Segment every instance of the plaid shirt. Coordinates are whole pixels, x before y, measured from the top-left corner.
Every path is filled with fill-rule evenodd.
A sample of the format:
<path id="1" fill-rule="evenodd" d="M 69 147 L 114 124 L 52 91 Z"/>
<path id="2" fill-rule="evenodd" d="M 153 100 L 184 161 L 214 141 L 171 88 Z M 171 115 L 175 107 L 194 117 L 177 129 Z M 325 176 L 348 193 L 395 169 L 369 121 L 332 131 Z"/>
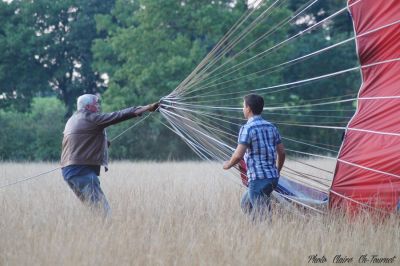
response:
<path id="1" fill-rule="evenodd" d="M 248 120 L 246 124 L 241 127 L 238 138 L 238 143 L 246 145 L 247 147 L 246 153 L 244 157 L 247 167 L 247 175 L 250 181 L 251 180 L 270 178 L 278 178 L 279 174 L 276 165 L 276 146 L 281 143 L 281 138 L 277 128 L 272 124 L 264 119 L 260 116 L 254 116 Z"/>

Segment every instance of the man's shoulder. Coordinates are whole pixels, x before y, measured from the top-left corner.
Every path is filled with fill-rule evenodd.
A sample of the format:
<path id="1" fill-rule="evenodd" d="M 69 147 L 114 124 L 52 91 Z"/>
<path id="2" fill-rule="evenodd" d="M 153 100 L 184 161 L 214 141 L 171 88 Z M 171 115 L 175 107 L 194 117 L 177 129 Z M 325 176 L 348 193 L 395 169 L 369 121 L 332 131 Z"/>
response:
<path id="1" fill-rule="evenodd" d="M 93 117 L 96 113 L 91 112 L 82 110 L 79 110 L 73 113 L 73 115 L 67 120 L 73 120 L 80 119 L 84 118 Z"/>
<path id="2" fill-rule="evenodd" d="M 260 118 L 254 120 L 250 122 L 245 125 L 246 126 L 250 129 L 250 128 L 261 127 L 267 127 L 276 128 L 276 126 L 272 123 L 260 117 Z"/>
<path id="3" fill-rule="evenodd" d="M 83 130 L 92 130 L 96 128 L 97 128 L 97 126 L 96 121 L 99 114 L 98 113 L 79 111 L 77 111 L 69 118 L 65 126 L 64 133 L 71 133 Z"/>
<path id="4" fill-rule="evenodd" d="M 247 131 L 253 127 L 253 123 L 252 122 L 248 122 L 243 125 L 242 126 L 240 130 L 241 132 L 243 131 Z"/>

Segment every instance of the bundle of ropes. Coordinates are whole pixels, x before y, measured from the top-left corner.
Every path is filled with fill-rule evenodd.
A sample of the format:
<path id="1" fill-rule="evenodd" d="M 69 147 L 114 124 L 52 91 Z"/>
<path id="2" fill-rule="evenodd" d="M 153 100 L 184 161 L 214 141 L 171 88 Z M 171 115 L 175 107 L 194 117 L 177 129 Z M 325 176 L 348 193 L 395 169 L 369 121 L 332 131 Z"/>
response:
<path id="1" fill-rule="evenodd" d="M 262 115 L 269 121 L 277 125 L 282 134 L 287 153 L 298 167 L 285 166 L 282 172 L 284 176 L 317 190 L 328 193 L 330 187 L 343 133 L 356 108 L 356 102 L 359 85 L 343 90 L 325 90 L 326 82 L 333 83 L 339 79 L 360 79 L 359 69 L 388 62 L 379 62 L 369 65 L 359 66 L 356 59 L 353 66 L 327 73 L 315 70 L 321 74 L 296 80 L 288 80 L 280 83 L 270 79 L 274 74 L 288 70 L 294 66 L 307 67 L 307 62 L 349 44 L 355 56 L 356 51 L 354 45 L 355 38 L 360 36 L 354 36 L 334 42 L 330 40 L 328 45 L 292 58 L 279 58 L 278 52 L 291 46 L 295 40 L 312 36 L 323 30 L 338 16 L 348 16 L 347 5 L 321 21 L 312 23 L 303 30 L 295 32 L 288 36 L 281 32 L 290 32 L 289 27 L 295 28 L 300 20 L 305 19 L 308 10 L 317 5 L 320 0 L 309 1 L 293 13 L 281 18 L 280 22 L 273 27 L 269 26 L 268 19 L 285 4 L 286 0 L 260 1 L 255 7 L 248 9 L 185 80 L 170 94 L 162 98 L 160 112 L 167 122 L 160 121 L 184 140 L 201 159 L 222 163 L 229 159 L 237 144 L 237 136 L 240 128 L 245 122 L 242 111 L 243 96 L 250 93 L 256 93 L 263 96 L 267 101 Z M 362 34 L 367 35 L 399 23 L 397 21 Z M 231 170 L 232 178 L 240 183 L 238 168 Z M 328 160 L 333 162 L 327 166 L 319 162 Z M 299 90 L 308 97 L 299 99 Z M 363 0 L 357 0 L 350 5 L 358 5 Z M 299 139 L 299 130 L 306 132 Z M 333 138 L 325 138 L 328 134 Z"/>

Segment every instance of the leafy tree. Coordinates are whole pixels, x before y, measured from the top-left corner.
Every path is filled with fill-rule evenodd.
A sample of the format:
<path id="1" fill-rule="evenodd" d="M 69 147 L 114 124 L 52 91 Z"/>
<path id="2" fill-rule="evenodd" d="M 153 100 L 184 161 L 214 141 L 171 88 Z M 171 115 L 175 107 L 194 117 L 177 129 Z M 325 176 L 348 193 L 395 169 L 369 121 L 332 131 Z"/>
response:
<path id="1" fill-rule="evenodd" d="M 98 73 L 92 70 L 92 59 L 91 46 L 94 39 L 102 36 L 97 34 L 94 17 L 96 14 L 109 12 L 114 3 L 112 0 L 64 0 L 60 1 L 44 0 L 39 1 L 34 1 L 30 9 L 35 18 L 36 34 L 40 36 L 44 45 L 40 47 L 38 55 L 38 60 L 41 64 L 50 74 L 50 85 L 67 107 L 67 116 L 72 114 L 76 98 L 83 93 L 94 93 L 104 91 L 104 85 L 103 81 Z"/>
<path id="2" fill-rule="evenodd" d="M 28 117 L 24 113 L 6 112 L 0 109 L 0 125 L 2 129 L 0 141 L 0 160 L 34 160 L 33 152 L 33 148 L 31 145 L 34 141 L 34 133 L 32 130 L 32 125 L 29 121 Z"/>
<path id="3" fill-rule="evenodd" d="M 0 1 L 0 102 L 0 108 L 13 107 L 21 111 L 27 111 L 31 98 L 40 91 L 45 91 L 49 89 L 47 81 L 49 77 L 47 72 L 35 58 L 40 41 L 32 26 L 33 22 L 31 13 L 24 7 L 26 1 L 16 1 L 8 2 Z"/>
<path id="4" fill-rule="evenodd" d="M 34 98 L 31 111 L 28 115 L 29 120 L 32 125 L 32 130 L 34 133 L 34 141 L 32 144 L 34 160 L 45 160 L 49 161 L 54 160 L 59 160 L 61 152 L 61 144 L 63 135 L 64 121 L 64 116 L 66 109 L 59 100 L 54 97 L 39 98 Z"/>
<path id="5" fill-rule="evenodd" d="M 324 19 L 338 11 L 346 7 L 348 0 L 334 0 L 330 1 L 319 1 L 306 11 L 302 17 L 302 19 L 297 21 L 297 27 L 303 29 Z M 337 16 L 326 25 L 329 29 L 330 36 L 334 36 L 336 33 L 340 34 L 347 33 L 347 35 L 351 35 L 353 33 L 353 29 L 350 16 L 348 12 L 343 12 L 342 14 Z M 310 4 L 310 1 L 306 0 L 290 0 L 289 3 L 288 8 L 294 11 L 306 6 Z"/>
<path id="6" fill-rule="evenodd" d="M 32 107 L 30 112 L 16 112 L 12 110 L 5 111 L 0 109 L 0 125 L 2 129 L 2 136 L 0 139 L 0 160 L 59 160 L 62 135 L 64 124 L 64 117 L 65 109 L 60 101 L 54 97 L 41 97 L 39 98 L 34 98 L 32 102 Z"/>
<path id="7" fill-rule="evenodd" d="M 38 0 L 34 1 L 13 1 L 8 4 L 1 1 L 2 23 L 0 46 L 5 53 L 0 56 L 0 86 L 2 94 L 2 103 L 6 103 L 21 99 L 24 103 L 17 105 L 25 111 L 33 96 L 40 94 L 45 95 L 57 94 L 67 107 L 67 116 L 71 115 L 74 108 L 76 97 L 83 93 L 91 93 L 102 92 L 105 88 L 105 84 L 99 73 L 92 70 L 92 59 L 91 47 L 93 39 L 102 37 L 96 30 L 94 15 L 101 13 L 108 13 L 114 4 L 113 0 Z"/>
<path id="8" fill-rule="evenodd" d="M 232 9 L 229 5 L 230 1 L 176 1 L 170 0 L 164 1 L 150 0 L 129 2 L 121 0 L 116 2 L 116 5 L 111 15 L 97 16 L 98 28 L 100 32 L 104 31 L 108 32 L 108 38 L 96 40 L 93 50 L 96 58 L 95 66 L 98 71 L 107 73 L 110 77 L 110 83 L 107 91 L 104 96 L 112 96 L 113 103 L 106 102 L 116 109 L 134 103 L 139 104 L 145 101 L 158 99 L 172 91 L 191 71 L 217 42 L 238 17 L 239 12 L 232 13 Z"/>

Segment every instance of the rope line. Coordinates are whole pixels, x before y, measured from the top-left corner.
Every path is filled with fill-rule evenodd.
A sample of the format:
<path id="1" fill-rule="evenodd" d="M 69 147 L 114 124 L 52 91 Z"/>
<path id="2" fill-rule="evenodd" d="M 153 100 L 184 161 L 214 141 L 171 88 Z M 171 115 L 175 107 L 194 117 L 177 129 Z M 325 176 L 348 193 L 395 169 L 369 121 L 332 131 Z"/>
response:
<path id="1" fill-rule="evenodd" d="M 61 169 L 61 167 L 58 167 L 51 170 L 49 170 L 45 172 L 21 179 L 14 182 L 13 182 L 0 186 L 0 190 L 1 189 L 15 185 L 21 183 L 31 180 L 44 175 L 48 174 L 57 170 Z"/>
<path id="2" fill-rule="evenodd" d="M 143 117 L 138 121 L 136 122 L 132 125 L 126 129 L 116 136 L 109 141 L 112 142 L 119 138 L 120 137 L 124 134 L 131 129 L 135 127 L 140 123 L 148 118 L 151 114 L 152 113 L 148 113 L 147 115 Z"/>
<path id="3" fill-rule="evenodd" d="M 312 2 L 312 3 L 308 5 L 307 5 L 303 10 L 301 6 L 301 11 L 295 15 L 288 18 L 290 19 L 286 21 L 284 20 L 279 23 L 278 26 L 270 30 L 257 39 L 255 42 L 253 42 L 246 47 L 244 49 L 237 53 L 229 59 L 224 63 L 212 71 L 208 73 L 208 77 L 209 76 L 224 66 L 228 63 L 232 61 L 236 58 L 241 55 L 246 51 L 252 48 L 256 45 L 262 40 L 267 38 L 269 36 L 274 33 L 280 28 L 294 19 L 300 15 L 314 4 L 320 0 L 316 0 L 314 1 L 309 1 L 308 3 Z M 209 78 L 204 79 L 200 81 L 203 82 L 209 80 Z M 216 76 L 212 76 L 212 78 L 218 77 L 218 75 L 214 75 Z M 223 77 L 215 79 L 213 80 L 215 81 L 220 79 Z M 188 90 L 189 89 L 194 86 L 188 86 Z M 209 84 L 211 83 L 206 83 Z M 201 88 L 196 88 L 199 89 Z"/>
<path id="4" fill-rule="evenodd" d="M 321 26 L 319 25 L 324 25 L 325 22 L 335 17 L 345 11 L 347 11 L 347 8 L 359 3 L 362 0 L 358 0 L 347 7 L 345 7 L 324 19 L 316 23 L 304 30 L 294 35 L 266 50 L 262 52 L 255 55 L 255 56 L 251 57 L 236 65 L 236 67 L 247 63 L 250 61 L 256 60 L 254 59 L 276 48 L 282 47 L 283 45 L 292 40 L 304 34 L 305 33 L 310 31 L 316 27 Z M 196 92 L 199 90 L 190 90 L 192 91 L 186 93 L 186 95 L 188 95 L 194 92 Z M 249 64 L 242 66 L 244 67 L 248 65 Z"/>
<path id="5" fill-rule="evenodd" d="M 400 20 L 390 23 L 363 33 L 359 35 L 352 37 L 329 46 L 321 49 L 299 57 L 285 62 L 268 68 L 264 69 L 258 71 L 225 81 L 226 82 L 214 83 L 214 82 L 236 72 L 231 72 L 200 87 L 196 90 L 201 90 L 212 87 L 236 81 L 247 77 L 256 74 L 263 73 L 264 75 L 269 74 L 275 71 L 269 72 L 268 71 L 279 68 L 284 67 L 290 66 L 303 61 L 314 56 L 325 52 L 337 47 L 355 40 L 357 38 L 363 37 L 365 36 L 387 28 L 396 25 L 400 23 Z"/>

